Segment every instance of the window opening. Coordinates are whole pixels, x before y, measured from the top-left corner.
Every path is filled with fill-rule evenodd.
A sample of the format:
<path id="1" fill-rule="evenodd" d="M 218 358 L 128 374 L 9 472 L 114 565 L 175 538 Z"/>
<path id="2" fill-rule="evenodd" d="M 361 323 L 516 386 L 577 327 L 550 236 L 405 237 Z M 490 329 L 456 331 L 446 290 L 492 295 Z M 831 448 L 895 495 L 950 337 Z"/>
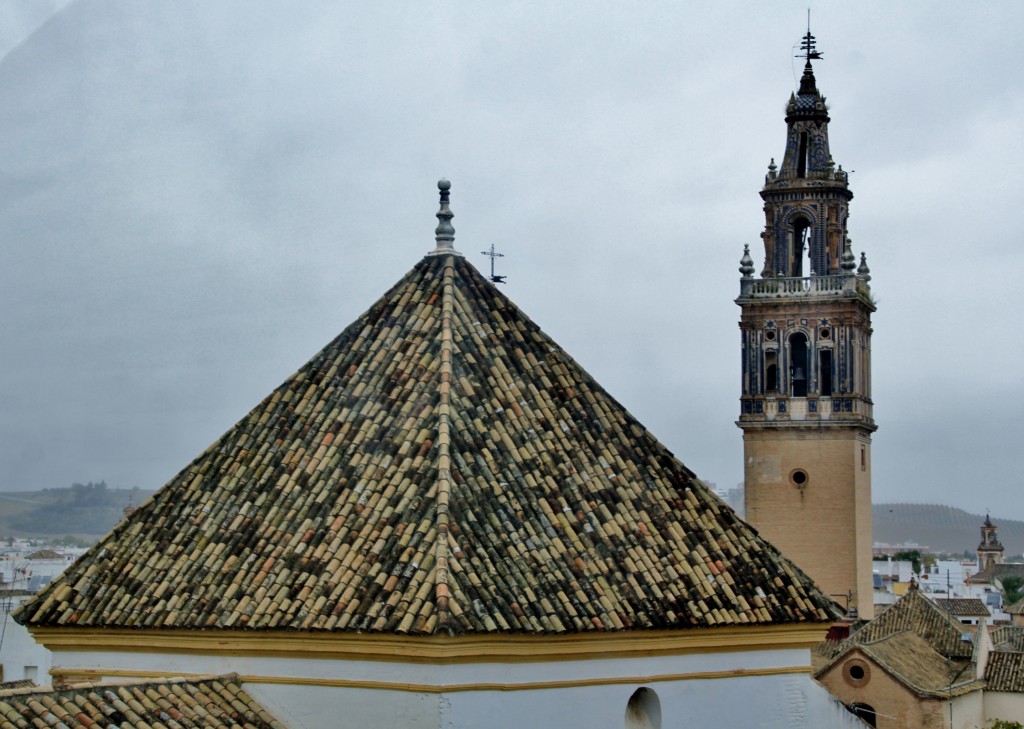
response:
<path id="1" fill-rule="evenodd" d="M 831 397 L 833 393 L 833 381 L 832 352 L 829 350 L 821 350 L 819 354 L 820 375 L 819 382 L 819 387 L 820 395 L 824 397 Z"/>
<path id="2" fill-rule="evenodd" d="M 811 224 L 805 219 L 801 218 L 794 221 L 792 233 L 793 247 L 791 254 L 791 268 L 790 277 L 803 277 L 805 259 L 807 262 L 807 275 L 813 275 L 813 268 L 810 257 L 810 238 Z"/>
<path id="3" fill-rule="evenodd" d="M 792 397 L 807 397 L 807 353 L 807 337 L 802 333 L 795 333 L 790 338 L 790 369 L 791 385 L 790 389 Z"/>
<path id="4" fill-rule="evenodd" d="M 871 727 L 876 727 L 877 718 L 876 717 L 876 713 L 873 707 L 867 704 L 855 703 L 849 706 L 848 709 L 853 714 L 861 719 Z"/>
<path id="5" fill-rule="evenodd" d="M 765 353 L 765 392 L 778 392 L 777 354 L 773 351 Z"/>
<path id="6" fill-rule="evenodd" d="M 628 702 L 625 714 L 625 729 L 661 729 L 661 714 L 660 701 L 655 691 L 646 687 L 641 687 L 634 692 Z"/>
<path id="7" fill-rule="evenodd" d="M 808 153 L 808 135 L 805 131 L 800 134 L 798 155 L 797 162 L 797 178 L 806 178 Z"/>

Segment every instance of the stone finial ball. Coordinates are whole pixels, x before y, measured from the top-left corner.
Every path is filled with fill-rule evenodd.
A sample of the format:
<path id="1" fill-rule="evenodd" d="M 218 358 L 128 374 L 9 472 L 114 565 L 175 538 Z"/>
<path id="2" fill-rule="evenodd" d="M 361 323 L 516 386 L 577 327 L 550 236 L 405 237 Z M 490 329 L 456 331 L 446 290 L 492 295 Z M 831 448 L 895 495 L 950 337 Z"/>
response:
<path id="1" fill-rule="evenodd" d="M 442 179 L 438 181 L 437 185 L 438 189 L 442 191 L 446 191 L 450 189 L 451 185 L 450 181 L 446 179 L 442 178 Z"/>

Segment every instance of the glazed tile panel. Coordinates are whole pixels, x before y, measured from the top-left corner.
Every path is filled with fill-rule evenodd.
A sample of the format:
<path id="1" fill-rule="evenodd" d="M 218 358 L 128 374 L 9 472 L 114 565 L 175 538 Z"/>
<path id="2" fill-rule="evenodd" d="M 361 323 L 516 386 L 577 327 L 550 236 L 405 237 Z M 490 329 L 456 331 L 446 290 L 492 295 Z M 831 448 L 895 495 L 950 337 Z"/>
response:
<path id="1" fill-rule="evenodd" d="M 25 625 L 392 632 L 413 634 L 495 632 L 548 633 L 831 620 L 833 605 L 805 576 L 728 509 L 545 334 L 461 257 L 428 256 L 356 321 L 16 615 Z"/>
<path id="2" fill-rule="evenodd" d="M 52 727 L 56 729 L 77 729 L 91 727 L 118 727 L 122 729 L 214 729 L 218 728 L 271 729 L 284 729 L 283 725 L 278 722 L 244 692 L 234 675 L 201 680 L 164 680 L 133 684 L 96 684 L 64 690 L 54 690 L 49 688 L 6 691 L 0 692 L 0 729 L 28 729 L 36 727 Z"/>

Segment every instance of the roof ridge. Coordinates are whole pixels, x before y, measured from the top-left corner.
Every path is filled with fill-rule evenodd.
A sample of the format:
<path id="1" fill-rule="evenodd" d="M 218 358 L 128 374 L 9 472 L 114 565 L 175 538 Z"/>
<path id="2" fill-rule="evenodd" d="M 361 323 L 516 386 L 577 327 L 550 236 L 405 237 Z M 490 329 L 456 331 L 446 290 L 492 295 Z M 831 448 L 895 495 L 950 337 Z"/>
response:
<path id="1" fill-rule="evenodd" d="M 449 256 L 443 266 L 440 359 L 439 377 L 438 428 L 437 442 L 438 450 L 437 471 L 435 569 L 435 601 L 438 627 L 451 631 L 449 624 L 450 615 L 449 604 L 450 594 L 448 562 L 450 553 L 449 538 L 449 511 L 451 491 L 451 422 L 450 418 L 453 340 L 452 325 L 454 306 L 454 258 Z"/>

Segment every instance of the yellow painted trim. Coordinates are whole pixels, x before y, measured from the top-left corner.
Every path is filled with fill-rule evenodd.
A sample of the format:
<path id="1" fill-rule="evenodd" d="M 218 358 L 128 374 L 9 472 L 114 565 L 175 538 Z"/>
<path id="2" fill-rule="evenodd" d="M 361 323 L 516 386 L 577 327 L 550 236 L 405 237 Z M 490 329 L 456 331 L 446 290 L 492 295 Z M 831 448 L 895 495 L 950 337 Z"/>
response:
<path id="1" fill-rule="evenodd" d="M 125 652 L 344 659 L 426 663 L 521 662 L 598 659 L 766 650 L 809 649 L 825 638 L 826 626 L 817 624 L 711 628 L 680 631 L 635 631 L 598 634 L 449 636 L 407 636 L 384 634 L 232 631 L 142 630 L 31 627 L 34 638 L 52 652 L 69 651 Z"/>
<path id="2" fill-rule="evenodd" d="M 741 669 L 641 676 L 608 677 L 555 681 L 512 683 L 424 684 L 304 677 L 281 677 L 238 674 L 241 683 L 314 686 L 320 687 L 383 690 L 433 694 L 478 691 L 514 691 L 574 688 L 591 686 L 630 685 L 692 680 L 709 680 L 777 675 L 810 674 L 811 666 L 789 666 L 754 669 Z M 97 681 L 103 678 L 125 679 L 200 678 L 199 674 L 109 669 L 54 668 L 51 673 L 54 679 Z"/>

